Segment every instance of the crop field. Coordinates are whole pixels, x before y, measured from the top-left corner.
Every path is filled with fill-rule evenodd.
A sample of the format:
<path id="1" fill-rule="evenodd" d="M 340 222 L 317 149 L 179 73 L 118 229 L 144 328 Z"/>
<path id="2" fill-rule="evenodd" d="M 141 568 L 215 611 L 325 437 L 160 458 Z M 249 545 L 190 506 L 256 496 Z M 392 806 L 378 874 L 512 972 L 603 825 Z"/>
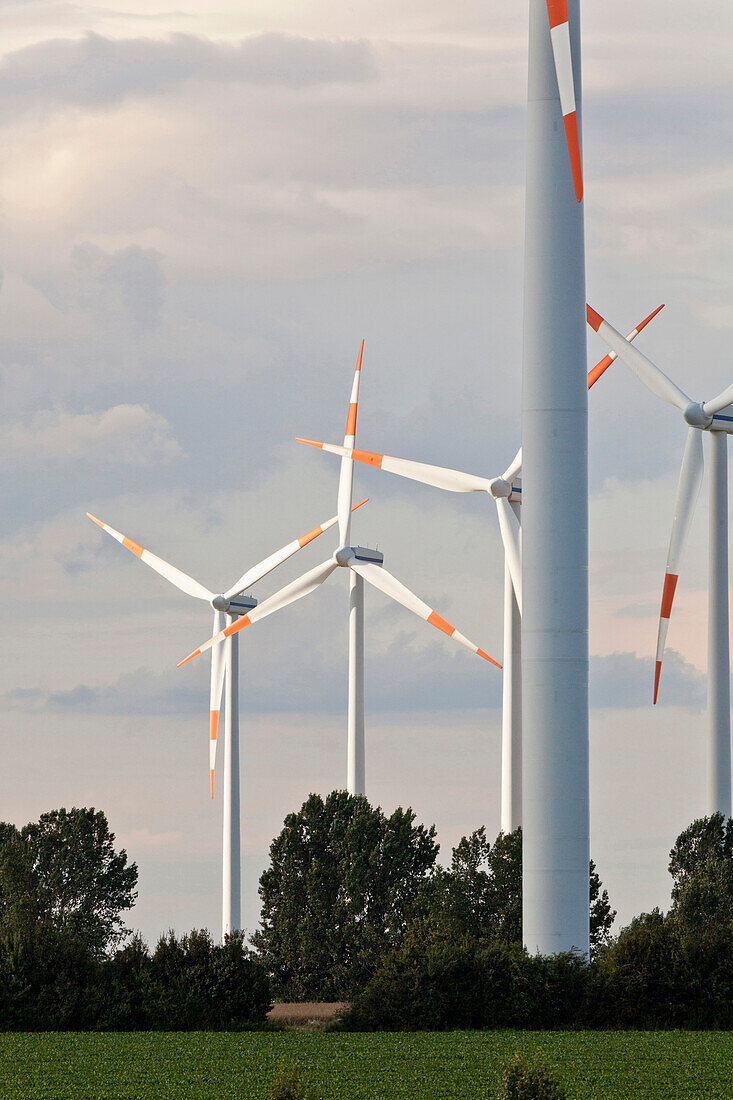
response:
<path id="1" fill-rule="evenodd" d="M 528 1055 L 537 1050 L 559 1072 L 571 1098 L 579 1100 L 733 1100 L 733 1033 L 587 1033 L 484 1033 L 370 1034 L 288 1032 L 244 1034 L 177 1033 L 0 1035 L 0 1097 L 15 1100 L 260 1100 L 266 1099 L 270 1078 L 282 1063 L 299 1065 L 322 1100 L 483 1100 L 494 1096 L 501 1061 L 518 1050 Z"/>

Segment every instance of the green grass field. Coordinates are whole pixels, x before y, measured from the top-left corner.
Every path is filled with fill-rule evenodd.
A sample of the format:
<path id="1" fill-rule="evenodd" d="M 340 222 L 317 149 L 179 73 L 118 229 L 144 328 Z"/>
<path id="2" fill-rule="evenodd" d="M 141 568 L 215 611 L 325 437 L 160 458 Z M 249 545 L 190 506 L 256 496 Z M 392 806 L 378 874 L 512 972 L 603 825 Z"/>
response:
<path id="1" fill-rule="evenodd" d="M 130 1034 L 0 1035 L 0 1096 L 5 1100 L 215 1100 L 265 1100 L 270 1080 L 281 1062 L 298 1064 L 324 1100 L 475 1100 L 494 1096 L 500 1062 L 517 1050 L 527 1053 L 537 1050 L 559 1071 L 571 1097 L 580 1100 L 688 1100 L 733 1100 L 733 1033 L 476 1033 L 368 1035 L 283 1032 L 250 1034 Z"/>

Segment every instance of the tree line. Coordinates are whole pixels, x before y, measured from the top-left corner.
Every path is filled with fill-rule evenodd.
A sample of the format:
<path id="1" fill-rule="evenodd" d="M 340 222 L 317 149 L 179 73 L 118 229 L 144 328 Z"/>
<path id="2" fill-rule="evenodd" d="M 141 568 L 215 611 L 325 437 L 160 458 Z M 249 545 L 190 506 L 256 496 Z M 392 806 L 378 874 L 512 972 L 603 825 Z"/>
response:
<path id="1" fill-rule="evenodd" d="M 0 1030 L 147 1030 L 232 1029 L 263 1023 L 271 1003 L 271 984 L 265 969 L 241 935 L 226 938 L 225 944 L 215 944 L 207 931 L 193 931 L 179 938 L 169 932 L 151 952 L 139 936 L 131 936 L 123 923 L 123 914 L 135 905 L 138 871 L 124 850 L 117 851 L 104 813 L 91 809 L 56 810 L 21 828 L 0 822 Z"/>
<path id="2" fill-rule="evenodd" d="M 111 1029 L 229 1029 L 263 1025 L 272 1000 L 347 1000 L 353 1005 L 343 1026 L 361 1029 L 623 1027 L 733 1027 L 733 826 L 719 814 L 696 821 L 679 836 L 670 854 L 672 902 L 669 912 L 645 912 L 613 936 L 615 913 L 592 860 L 589 867 L 590 960 L 571 954 L 545 958 L 529 955 L 521 945 L 522 880 L 521 829 L 490 842 L 483 827 L 460 841 L 447 868 L 439 866 L 435 828 L 418 824 L 413 810 L 396 809 L 389 817 L 362 798 L 337 790 L 325 798 L 312 794 L 271 843 L 269 865 L 260 879 L 261 920 L 249 943 L 241 933 L 217 945 L 206 930 L 162 937 L 152 950 L 122 922 L 136 900 L 137 868 L 116 845 L 104 814 L 92 809 L 57 810 L 20 829 L 0 823 L 0 1028 L 7 1030 Z"/>

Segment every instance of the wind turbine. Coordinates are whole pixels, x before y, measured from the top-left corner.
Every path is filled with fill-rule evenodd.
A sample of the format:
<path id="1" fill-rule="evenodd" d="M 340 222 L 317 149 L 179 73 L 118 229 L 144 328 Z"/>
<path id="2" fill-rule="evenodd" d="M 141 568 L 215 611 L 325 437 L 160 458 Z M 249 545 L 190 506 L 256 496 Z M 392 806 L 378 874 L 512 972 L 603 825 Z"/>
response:
<path id="1" fill-rule="evenodd" d="M 218 729 L 224 682 L 227 687 L 225 712 L 224 743 L 223 874 L 222 911 L 222 937 L 241 927 L 240 806 L 239 773 L 239 719 L 238 640 L 236 635 L 223 647 L 217 646 L 212 653 L 210 689 L 210 779 L 212 800 L 214 796 L 214 776 Z M 336 516 L 286 545 L 249 569 L 224 593 L 216 594 L 194 579 L 94 516 L 87 512 L 90 519 L 156 572 L 187 595 L 209 603 L 213 610 L 213 635 L 220 635 L 228 616 L 234 623 L 242 615 L 257 608 L 257 600 L 242 593 L 338 522 Z"/>
<path id="2" fill-rule="evenodd" d="M 462 634 L 383 568 L 383 556 L 380 552 L 350 544 L 350 527 L 353 472 L 353 460 L 345 455 L 341 461 L 338 490 L 339 547 L 329 559 L 287 586 L 207 641 L 180 662 L 179 667 L 206 650 L 315 590 L 339 567 L 349 570 L 350 587 L 349 618 L 349 677 L 347 786 L 350 793 L 365 794 L 363 662 L 363 580 L 367 582 L 433 626 L 497 667 L 502 666 Z M 358 397 L 364 342 L 359 351 L 348 410 L 343 449 L 352 450 L 355 442 Z"/>
<path id="3" fill-rule="evenodd" d="M 445 490 L 460 493 L 483 492 L 492 497 L 496 506 L 505 559 L 502 733 L 501 830 L 510 833 L 521 825 L 521 728 L 521 547 L 520 524 L 521 484 L 518 479 L 522 463 L 521 448 L 501 476 L 491 478 L 349 447 L 345 441 L 343 446 L 304 439 L 297 441 L 400 476 Z M 587 374 L 589 390 L 616 358 L 616 353 L 610 352 Z M 633 341 L 664 307 L 660 305 L 628 334 L 627 339 Z"/>
<path id="4" fill-rule="evenodd" d="M 711 453 L 709 490 L 708 668 L 708 716 L 709 724 L 707 793 L 709 814 L 719 812 L 731 817 L 730 672 L 728 561 L 727 436 L 733 431 L 733 384 L 709 402 L 694 402 L 650 360 L 630 344 L 596 312 L 588 307 L 587 322 L 636 376 L 653 394 L 680 410 L 688 428 L 679 481 L 665 573 L 658 631 L 654 679 L 653 703 L 657 702 L 663 656 L 682 554 L 701 486 L 704 469 L 702 431 L 709 433 Z"/>

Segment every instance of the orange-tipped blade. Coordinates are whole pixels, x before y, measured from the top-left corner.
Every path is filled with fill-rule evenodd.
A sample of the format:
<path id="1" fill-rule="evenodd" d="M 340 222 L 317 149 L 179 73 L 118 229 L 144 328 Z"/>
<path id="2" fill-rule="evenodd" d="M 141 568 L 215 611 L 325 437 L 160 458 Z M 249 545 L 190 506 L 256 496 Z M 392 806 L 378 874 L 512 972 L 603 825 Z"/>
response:
<path id="1" fill-rule="evenodd" d="M 612 351 L 607 354 L 588 374 L 588 390 L 592 387 L 618 356 L 616 352 Z M 658 307 L 632 330 L 627 335 L 625 339 L 632 343 L 641 332 L 657 315 L 664 307 L 664 303 Z"/>

